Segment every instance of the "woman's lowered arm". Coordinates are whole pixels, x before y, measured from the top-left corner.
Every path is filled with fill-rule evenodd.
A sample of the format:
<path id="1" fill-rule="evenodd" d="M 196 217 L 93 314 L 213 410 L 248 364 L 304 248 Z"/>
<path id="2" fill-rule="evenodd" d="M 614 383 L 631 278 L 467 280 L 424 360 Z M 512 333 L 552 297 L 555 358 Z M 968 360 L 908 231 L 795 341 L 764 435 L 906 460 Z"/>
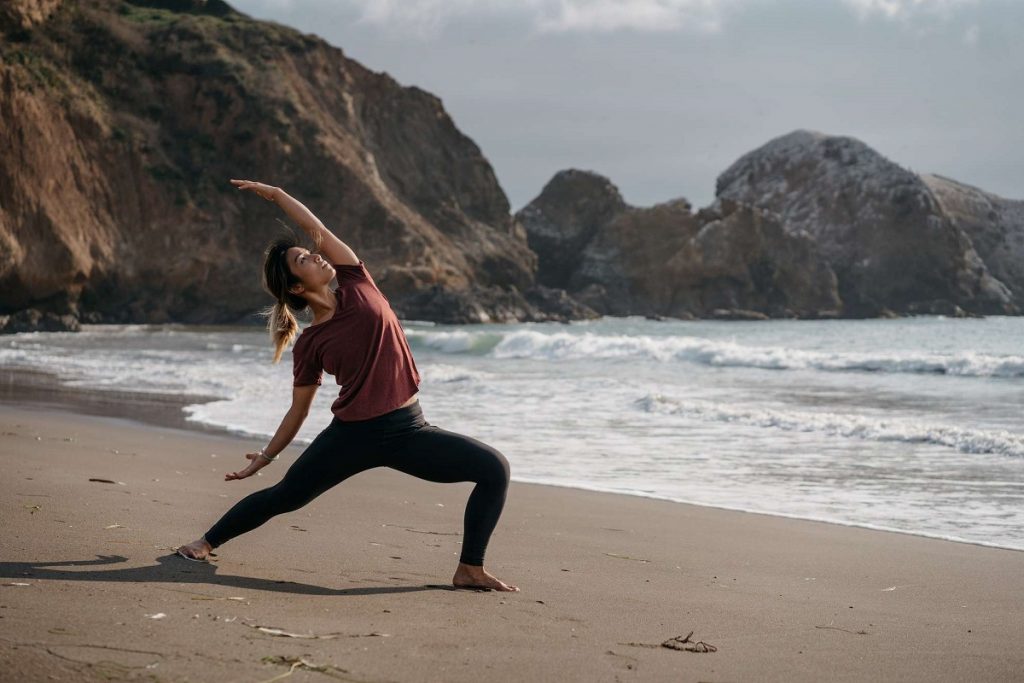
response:
<path id="1" fill-rule="evenodd" d="M 231 481 L 245 478 L 254 474 L 267 465 L 282 451 L 289 445 L 299 431 L 307 416 L 319 385 L 294 386 L 292 404 L 282 420 L 269 444 L 259 452 L 246 454 L 246 458 L 250 461 L 246 468 L 238 471 L 225 474 L 225 481 Z"/>

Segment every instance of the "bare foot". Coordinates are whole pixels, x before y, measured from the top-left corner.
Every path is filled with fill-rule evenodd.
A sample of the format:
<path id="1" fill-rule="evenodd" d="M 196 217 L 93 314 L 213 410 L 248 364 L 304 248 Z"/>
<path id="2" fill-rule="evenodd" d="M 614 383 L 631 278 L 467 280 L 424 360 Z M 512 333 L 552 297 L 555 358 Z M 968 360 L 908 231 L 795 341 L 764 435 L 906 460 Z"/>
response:
<path id="1" fill-rule="evenodd" d="M 186 545 L 180 546 L 177 550 L 178 553 L 183 555 L 190 559 L 201 561 L 205 561 L 212 550 L 212 546 L 203 537 Z"/>
<path id="2" fill-rule="evenodd" d="M 460 588 L 478 589 L 511 592 L 519 591 L 518 587 L 504 583 L 489 573 L 482 566 L 468 565 L 460 562 L 452 581 L 454 586 Z"/>

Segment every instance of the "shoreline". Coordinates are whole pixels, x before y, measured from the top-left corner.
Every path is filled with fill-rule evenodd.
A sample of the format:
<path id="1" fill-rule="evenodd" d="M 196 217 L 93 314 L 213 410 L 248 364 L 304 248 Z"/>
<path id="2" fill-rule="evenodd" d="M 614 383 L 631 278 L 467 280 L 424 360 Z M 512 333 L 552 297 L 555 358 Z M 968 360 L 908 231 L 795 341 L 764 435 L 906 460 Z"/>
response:
<path id="1" fill-rule="evenodd" d="M 192 396 L 186 397 L 157 393 L 114 391 L 63 386 L 54 373 L 16 368 L 1 368 L 0 373 L 0 405 L 22 405 L 27 402 L 43 407 L 55 408 L 88 415 L 123 418 L 150 425 L 213 435 L 233 437 L 245 441 L 259 441 L 256 437 L 229 429 L 188 420 L 183 410 L 185 406 L 220 400 L 216 397 Z M 831 519 L 809 517 L 779 512 L 770 512 L 698 502 L 643 492 L 614 490 L 602 487 L 512 477 L 515 482 L 532 485 L 625 496 L 726 511 L 828 524 L 848 528 L 855 528 L 1024 553 L 1024 548 L 1020 548 L 941 535 Z M 307 445 L 296 441 L 289 448 L 303 447 Z"/>
<path id="2" fill-rule="evenodd" d="M 187 419 L 183 410 L 185 406 L 220 400 L 216 397 L 192 396 L 187 398 L 167 394 L 140 392 L 111 391 L 62 386 L 55 374 L 36 370 L 2 368 L 0 372 L 0 405 L 22 405 L 26 403 L 94 416 L 122 418 L 154 426 L 228 437 L 255 442 L 260 440 L 253 436 Z M 927 533 L 827 519 L 709 504 L 639 492 L 613 490 L 594 486 L 517 478 L 512 480 L 524 484 L 632 497 L 734 512 L 835 525 L 840 527 L 855 528 L 1019 552 L 1024 549 Z M 295 448 L 307 446 L 296 441 L 289 448 Z"/>
<path id="3" fill-rule="evenodd" d="M 488 554 L 488 569 L 523 588 L 519 594 L 457 592 L 446 587 L 457 560 L 467 484 L 431 484 L 386 469 L 369 472 L 219 548 L 214 564 L 191 563 L 174 556 L 169 549 L 194 538 L 241 496 L 276 482 L 284 466 L 241 482 L 223 482 L 220 472 L 235 465 L 238 437 L 147 425 L 128 419 L 84 415 L 50 407 L 6 405 L 0 413 L 0 514 L 4 515 L 0 569 L 0 665 L 16 680 L 127 680 L 152 673 L 161 680 L 269 680 L 300 659 L 360 681 L 568 680 L 807 681 L 916 680 L 1015 680 L 1024 675 L 1024 605 L 1024 556 L 1019 552 L 829 524 L 605 493 L 514 482 Z M 680 651 L 661 645 L 690 632 L 716 652 Z M 289 447 L 281 460 L 286 465 L 299 451 Z M 259 627 L 307 637 L 282 637 Z"/>

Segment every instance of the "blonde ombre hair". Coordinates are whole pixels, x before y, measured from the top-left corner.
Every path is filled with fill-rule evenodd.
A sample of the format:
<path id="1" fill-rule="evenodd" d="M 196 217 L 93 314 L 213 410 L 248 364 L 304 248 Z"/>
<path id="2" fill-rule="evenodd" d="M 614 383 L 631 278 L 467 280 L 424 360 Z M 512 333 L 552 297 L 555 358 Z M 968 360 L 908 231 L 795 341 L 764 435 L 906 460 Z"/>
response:
<path id="1" fill-rule="evenodd" d="M 267 319 L 267 328 L 275 349 L 273 363 L 279 362 L 285 350 L 298 334 L 299 326 L 295 315 L 309 306 L 304 298 L 290 291 L 291 287 L 302 282 L 291 271 L 288 265 L 287 253 L 290 248 L 300 246 L 297 240 L 291 236 L 284 236 L 269 244 L 264 255 L 263 282 L 264 289 L 275 299 L 275 303 L 261 312 Z"/>

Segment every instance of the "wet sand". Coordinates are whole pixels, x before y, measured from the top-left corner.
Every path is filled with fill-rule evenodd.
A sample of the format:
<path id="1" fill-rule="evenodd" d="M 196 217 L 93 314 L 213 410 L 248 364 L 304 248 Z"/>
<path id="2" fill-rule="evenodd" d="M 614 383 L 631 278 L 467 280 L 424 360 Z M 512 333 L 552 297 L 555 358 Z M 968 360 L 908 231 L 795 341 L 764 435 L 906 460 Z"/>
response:
<path id="1" fill-rule="evenodd" d="M 170 549 L 199 535 L 240 497 L 275 483 L 299 451 L 290 449 L 260 477 L 224 483 L 223 473 L 244 465 L 243 452 L 263 444 L 235 437 L 158 426 L 53 407 L 0 403 L 0 680 L 268 681 L 293 671 L 286 681 L 663 681 L 1008 681 L 1024 679 L 1024 553 L 891 533 L 615 495 L 515 483 L 487 556 L 490 570 L 523 588 L 517 595 L 450 590 L 469 484 L 437 485 L 383 469 L 358 476 L 307 505 L 225 545 L 211 564 L 190 563 L 173 555 Z M 677 650 L 661 645 L 677 636 Z"/>

